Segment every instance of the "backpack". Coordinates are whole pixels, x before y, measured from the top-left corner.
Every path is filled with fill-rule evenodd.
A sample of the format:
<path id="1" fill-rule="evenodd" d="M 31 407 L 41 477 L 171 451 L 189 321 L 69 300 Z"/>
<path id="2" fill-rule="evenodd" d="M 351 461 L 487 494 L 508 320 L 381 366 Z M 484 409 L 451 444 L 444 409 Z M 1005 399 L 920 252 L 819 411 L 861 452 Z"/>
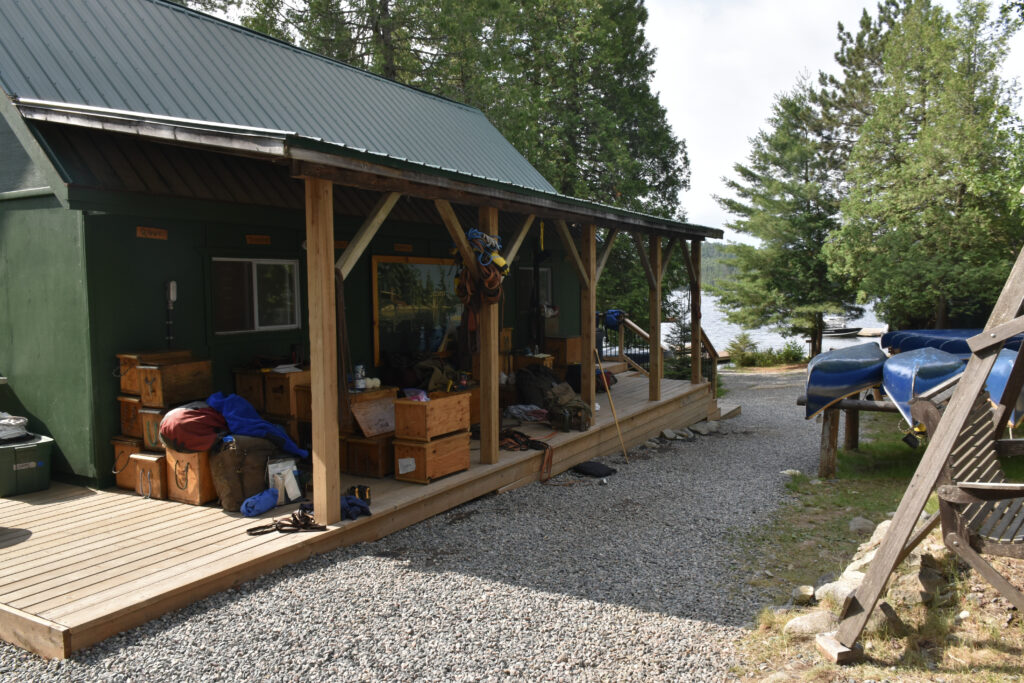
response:
<path id="1" fill-rule="evenodd" d="M 591 424 L 592 416 L 590 406 L 581 399 L 568 383 L 563 382 L 552 387 L 546 392 L 544 405 L 548 413 L 549 421 L 554 428 L 566 431 L 573 429 L 580 431 L 587 431 Z"/>
<path id="2" fill-rule="evenodd" d="M 224 438 L 219 449 L 210 456 L 210 468 L 215 490 L 224 510 L 233 512 L 238 511 L 245 500 L 267 489 L 267 466 L 269 458 L 281 455 L 279 449 L 269 440 L 250 436 L 235 435 Z"/>
<path id="3" fill-rule="evenodd" d="M 516 371 L 516 387 L 519 400 L 521 404 L 535 405 L 541 407 L 545 406 L 546 398 L 546 392 L 559 382 L 558 378 L 550 369 L 535 363 Z"/>

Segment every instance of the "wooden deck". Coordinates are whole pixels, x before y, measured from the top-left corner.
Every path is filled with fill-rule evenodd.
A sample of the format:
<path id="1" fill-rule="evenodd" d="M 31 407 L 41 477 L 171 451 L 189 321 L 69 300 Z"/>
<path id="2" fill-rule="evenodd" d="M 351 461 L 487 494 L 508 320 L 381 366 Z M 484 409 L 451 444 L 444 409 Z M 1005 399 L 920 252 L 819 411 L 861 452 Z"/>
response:
<path id="1" fill-rule="evenodd" d="M 355 483 L 371 484 L 374 515 L 333 525 L 321 533 L 246 535 L 244 529 L 262 522 L 208 506 L 195 507 L 172 502 L 148 500 L 120 490 L 96 490 L 55 483 L 48 491 L 0 500 L 0 638 L 44 656 L 59 658 L 241 582 L 336 547 L 376 539 L 485 494 L 526 484 L 537 479 L 542 455 L 539 451 L 515 452 L 501 451 L 498 464 L 481 465 L 475 449 L 471 468 L 424 486 L 394 481 L 343 477 L 342 490 Z M 661 402 L 648 402 L 646 378 L 624 374 L 612 393 L 627 447 L 632 447 L 664 429 L 696 423 L 715 410 L 709 384 L 664 380 Z M 558 433 L 545 439 L 554 447 L 553 472 L 557 474 L 582 461 L 621 450 L 606 395 L 598 393 L 595 423 L 588 432 Z M 547 437 L 551 430 L 545 425 L 520 428 L 536 437 Z"/>

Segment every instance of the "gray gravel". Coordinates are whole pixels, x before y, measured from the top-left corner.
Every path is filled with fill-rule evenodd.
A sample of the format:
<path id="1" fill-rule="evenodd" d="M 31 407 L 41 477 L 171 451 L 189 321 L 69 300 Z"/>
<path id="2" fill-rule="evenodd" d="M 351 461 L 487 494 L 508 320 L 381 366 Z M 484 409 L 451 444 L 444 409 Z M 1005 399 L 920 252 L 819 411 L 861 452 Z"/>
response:
<path id="1" fill-rule="evenodd" d="M 794 403 L 802 387 L 802 373 L 764 375 L 726 374 L 727 402 L 742 404 L 742 417 L 722 423 L 722 433 L 634 449 L 628 466 L 619 455 L 604 461 L 620 471 L 604 484 L 566 474 L 552 480 L 567 486 L 530 485 L 503 495 L 486 496 L 377 542 L 338 550 L 278 571 L 116 636 L 65 661 L 47 661 L 0 642 L 0 677 L 4 680 L 204 681 L 223 680 L 716 680 L 727 678 L 735 643 L 766 598 L 746 582 L 729 539 L 758 523 L 783 499 L 786 468 L 810 471 L 816 466 L 818 429 Z"/>

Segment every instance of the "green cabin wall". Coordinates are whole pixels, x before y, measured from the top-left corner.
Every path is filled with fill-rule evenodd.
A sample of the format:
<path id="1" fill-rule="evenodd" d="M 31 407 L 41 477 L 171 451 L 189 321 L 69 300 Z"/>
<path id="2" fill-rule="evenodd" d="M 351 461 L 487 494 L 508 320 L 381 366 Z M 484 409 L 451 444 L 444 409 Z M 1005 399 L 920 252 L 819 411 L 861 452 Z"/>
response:
<path id="1" fill-rule="evenodd" d="M 306 234 L 302 212 L 140 198 L 135 195 L 73 195 L 75 211 L 28 200 L 0 202 L 0 247 L 4 265 L 0 280 L 5 293 L 0 304 L 0 338 L 10 340 L 0 352 L 0 372 L 5 372 L 34 421 L 33 428 L 55 437 L 58 448 L 54 463 L 56 477 L 104 486 L 113 484 L 111 439 L 120 433 L 116 353 L 167 349 L 165 283 L 175 279 L 179 296 L 173 312 L 174 348 L 189 349 L 198 357 L 213 360 L 215 391 L 234 391 L 233 369 L 247 364 L 255 356 L 288 356 L 295 346 L 308 358 L 306 270 L 302 244 Z M 300 262 L 301 329 L 214 336 L 209 288 L 211 259 L 217 256 L 251 258 L 297 258 Z M 452 243 L 443 226 L 386 222 L 346 280 L 346 308 L 352 361 L 372 365 L 373 349 L 370 263 L 373 255 L 451 256 Z M 545 265 L 552 266 L 554 299 L 561 311 L 557 325 L 560 336 L 579 333 L 579 285 L 556 238 Z M 503 326 L 515 326 L 516 314 L 530 303 L 517 301 L 511 278 L 505 288 Z M 351 240 L 362 219 L 339 216 L 335 230 L 336 240 Z M 166 229 L 167 240 L 138 238 L 137 226 Z M 40 287 L 40 297 L 22 301 L 12 293 L 27 287 Z M 270 245 L 246 245 L 246 234 L 269 235 Z M 522 263 L 533 263 L 529 242 L 521 252 Z M 517 330 L 515 346 L 526 345 L 525 332 Z M 14 203 L 33 210 L 3 211 Z"/>
<path id="2" fill-rule="evenodd" d="M 99 475 L 92 448 L 95 432 L 92 392 L 94 365 L 90 363 L 90 324 L 86 291 L 87 271 L 82 214 L 62 208 L 54 198 L 41 198 L 0 202 L 0 373 L 7 376 L 10 384 L 0 387 L 0 409 L 30 418 L 29 429 L 55 438 L 51 467 L 58 476 L 75 476 L 94 481 Z"/>

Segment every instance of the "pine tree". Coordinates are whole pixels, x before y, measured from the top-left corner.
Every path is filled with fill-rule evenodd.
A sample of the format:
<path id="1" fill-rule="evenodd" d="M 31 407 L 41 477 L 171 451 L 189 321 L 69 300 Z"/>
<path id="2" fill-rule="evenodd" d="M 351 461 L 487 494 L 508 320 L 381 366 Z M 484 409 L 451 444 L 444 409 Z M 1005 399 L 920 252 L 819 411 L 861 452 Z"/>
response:
<path id="1" fill-rule="evenodd" d="M 821 249 L 837 227 L 838 202 L 830 181 L 831 163 L 822 143 L 824 128 L 819 109 L 813 104 L 811 88 L 803 81 L 793 91 L 776 97 L 768 128 L 754 137 L 748 163 L 733 166 L 738 178 L 726 181 L 735 198 L 718 198 L 718 202 L 737 219 L 728 224 L 730 228 L 758 238 L 761 245 L 736 244 L 725 247 L 739 273 L 711 288 L 730 321 L 748 328 L 771 326 L 784 335 L 811 335 L 813 355 L 820 352 L 824 313 L 858 313 L 853 303 L 855 293 L 848 284 L 830 277 Z"/>
<path id="2" fill-rule="evenodd" d="M 1020 203 L 1016 191 L 1022 180 L 1009 172 L 1014 166 L 1015 129 L 1020 125 L 1011 112 L 1009 93 L 997 73 L 1014 28 L 1007 24 L 989 24 L 984 2 L 964 2 L 955 18 L 926 0 L 913 0 L 885 47 L 881 86 L 872 98 L 872 109 L 851 152 L 845 176 L 850 191 L 842 201 L 842 226 L 826 250 L 834 271 L 858 282 L 863 296 L 880 300 L 877 309 L 891 326 L 946 326 L 952 321 L 962 323 L 989 310 L 1019 249 L 1022 237 Z"/>

